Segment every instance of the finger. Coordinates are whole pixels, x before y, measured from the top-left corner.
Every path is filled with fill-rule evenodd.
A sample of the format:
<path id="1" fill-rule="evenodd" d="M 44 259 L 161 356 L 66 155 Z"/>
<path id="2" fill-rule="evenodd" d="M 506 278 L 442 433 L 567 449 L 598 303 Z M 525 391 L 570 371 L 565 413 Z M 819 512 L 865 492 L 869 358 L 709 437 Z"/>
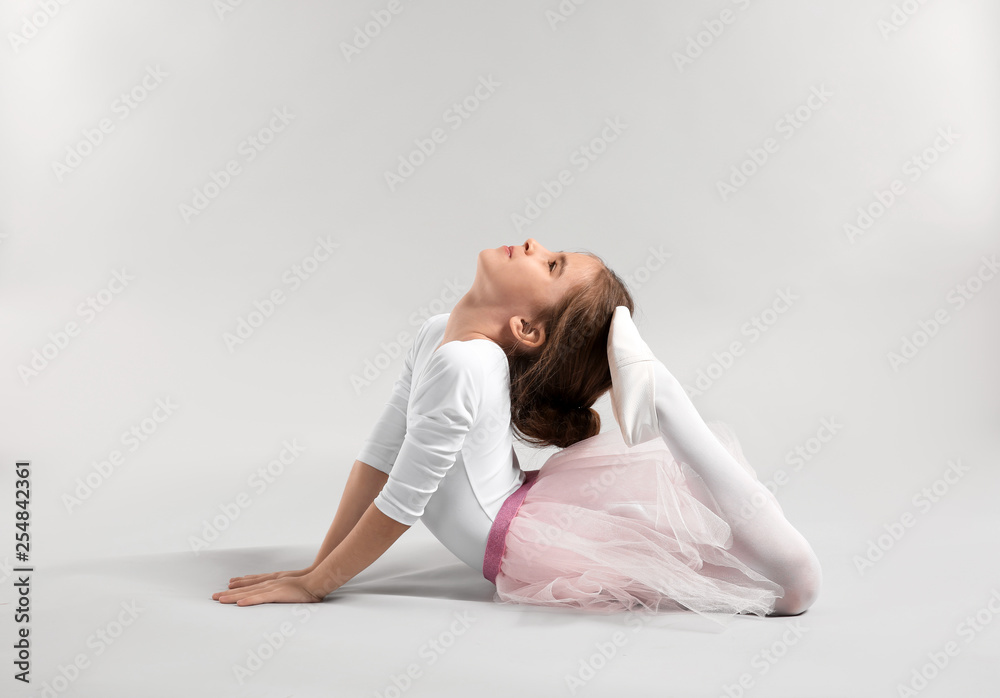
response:
<path id="1" fill-rule="evenodd" d="M 229 588 L 231 589 L 245 587 L 253 585 L 266 581 L 270 581 L 270 579 L 238 579 L 229 583 Z"/>
<path id="2" fill-rule="evenodd" d="M 278 576 L 280 573 L 276 572 L 274 573 L 265 573 L 246 575 L 231 578 L 230 581 L 245 579 L 255 580 L 259 580 L 271 578 Z"/>
<path id="3" fill-rule="evenodd" d="M 274 588 L 270 589 L 270 590 L 258 593 L 254 593 L 238 598 L 236 602 L 238 606 L 248 606 L 266 603 L 301 603 L 305 600 L 299 600 L 295 594 L 289 595 L 288 589 Z"/>
<path id="4" fill-rule="evenodd" d="M 269 603 L 276 596 L 274 592 L 268 592 L 266 593 L 261 593 L 238 599 L 236 603 L 239 606 L 248 606 L 257 605 L 263 603 Z"/>
<path id="5" fill-rule="evenodd" d="M 218 592 L 212 596 L 214 597 L 221 597 L 245 594 L 250 593 L 258 593 L 263 590 L 269 585 L 265 582 L 260 584 L 240 589 L 231 589 Z"/>
<path id="6" fill-rule="evenodd" d="M 219 592 L 212 597 L 223 603 L 235 603 L 241 598 L 261 593 L 261 589 L 255 589 L 248 591 L 239 591 Z"/>
<path id="7" fill-rule="evenodd" d="M 237 590 L 227 590 L 215 593 L 211 598 L 225 602 L 232 602 L 231 598 L 238 598 L 249 593 L 258 593 L 271 584 L 271 582 L 262 582 L 262 583 L 241 589 Z"/>
<path id="8" fill-rule="evenodd" d="M 223 591 L 217 592 L 212 595 L 212 599 L 224 602 L 226 602 L 225 597 L 235 592 L 232 590 Z"/>

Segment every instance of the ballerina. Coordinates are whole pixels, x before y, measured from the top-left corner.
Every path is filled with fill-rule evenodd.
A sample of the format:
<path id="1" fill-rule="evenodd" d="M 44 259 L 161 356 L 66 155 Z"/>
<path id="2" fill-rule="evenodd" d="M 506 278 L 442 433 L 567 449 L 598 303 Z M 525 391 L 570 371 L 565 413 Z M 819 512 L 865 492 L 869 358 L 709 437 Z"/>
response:
<path id="1" fill-rule="evenodd" d="M 381 415 L 357 456 L 330 528 L 312 564 L 299 570 L 235 577 L 212 599 L 239 605 L 318 602 L 364 570 L 419 519 L 455 555 L 496 585 L 495 602 L 566 607 L 596 612 L 688 610 L 699 613 L 800 615 L 818 596 L 822 576 L 818 559 L 808 542 L 785 517 L 776 497 L 759 481 L 727 424 L 704 422 L 679 382 L 641 339 L 632 319 L 633 299 L 621 279 L 595 255 L 585 252 L 552 252 L 530 237 L 522 246 L 481 250 L 473 285 L 450 312 L 427 318 L 418 332 Z M 512 439 L 531 445 L 561 447 L 538 471 L 521 471 Z M 593 402 L 609 391 L 619 428 L 603 431 Z"/>

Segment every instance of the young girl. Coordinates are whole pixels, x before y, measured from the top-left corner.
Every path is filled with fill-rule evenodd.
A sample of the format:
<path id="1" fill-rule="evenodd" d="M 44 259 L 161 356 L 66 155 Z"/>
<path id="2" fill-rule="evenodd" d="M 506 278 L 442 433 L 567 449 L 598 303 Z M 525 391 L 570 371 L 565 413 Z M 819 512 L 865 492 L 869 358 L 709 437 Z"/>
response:
<path id="1" fill-rule="evenodd" d="M 702 613 L 792 615 L 806 611 L 818 594 L 822 573 L 815 553 L 747 463 L 732 432 L 723 423 L 705 424 L 680 384 L 640 338 L 631 318 L 633 299 L 619 277 L 593 254 L 552 252 L 530 237 L 522 246 L 481 250 L 473 285 L 450 312 L 426 319 L 408 352 L 390 398 L 354 464 L 333 523 L 312 565 L 299 570 L 231 578 L 228 590 L 212 594 L 221 603 L 318 602 L 366 568 L 418 519 L 453 553 L 496 585 L 495 602 L 569 607 L 593 612 L 687 610 Z M 562 447 L 537 471 L 521 471 L 513 446 L 514 430 L 524 443 Z M 620 428 L 603 431 L 593 403 L 608 390 Z"/>

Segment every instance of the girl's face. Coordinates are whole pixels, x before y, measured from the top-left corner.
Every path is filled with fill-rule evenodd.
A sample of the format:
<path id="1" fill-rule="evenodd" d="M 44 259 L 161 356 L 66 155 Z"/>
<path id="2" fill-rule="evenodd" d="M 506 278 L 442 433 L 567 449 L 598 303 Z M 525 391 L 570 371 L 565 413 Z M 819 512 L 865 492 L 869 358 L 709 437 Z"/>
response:
<path id="1" fill-rule="evenodd" d="M 504 246 L 482 250 L 478 256 L 476 277 L 474 285 L 479 285 L 481 294 L 491 303 L 509 310 L 509 314 L 531 316 L 559 301 L 566 294 L 591 277 L 601 263 L 596 257 L 581 253 L 552 252 L 530 237 L 522 246 Z"/>

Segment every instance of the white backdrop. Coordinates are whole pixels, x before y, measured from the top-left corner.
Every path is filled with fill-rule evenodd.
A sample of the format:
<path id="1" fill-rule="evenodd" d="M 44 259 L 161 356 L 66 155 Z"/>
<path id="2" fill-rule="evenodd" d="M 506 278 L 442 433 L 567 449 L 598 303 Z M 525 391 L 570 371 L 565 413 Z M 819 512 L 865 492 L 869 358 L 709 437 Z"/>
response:
<path id="1" fill-rule="evenodd" d="M 762 480 L 772 481 L 788 517 L 815 545 L 826 570 L 850 582 L 829 595 L 889 594 L 915 582 L 984 600 L 996 580 L 925 552 L 931 540 L 979 536 L 993 558 L 997 540 L 998 387 L 1000 76 L 997 5 L 984 0 L 945 2 L 512 2 L 52 2 L 5 2 L 0 21 L 8 41 L 0 51 L 0 440 L 3 522 L 13 521 L 14 460 L 31 460 L 32 560 L 38 564 L 142 553 L 191 553 L 197 536 L 208 550 L 290 545 L 316 550 L 332 518 L 347 474 L 402 365 L 401 354 L 427 315 L 448 311 L 472 281 L 479 250 L 536 238 L 550 249 L 592 250 L 630 282 L 640 331 L 661 360 L 686 384 L 703 416 L 731 423 Z M 518 447 L 524 467 L 539 467 L 546 455 Z M 598 403 L 607 428 L 616 428 L 607 398 Z M 877 538 L 905 519 L 902 539 Z M 14 556 L 7 523 L 1 559 Z M 399 545 L 430 535 L 418 525 Z"/>

